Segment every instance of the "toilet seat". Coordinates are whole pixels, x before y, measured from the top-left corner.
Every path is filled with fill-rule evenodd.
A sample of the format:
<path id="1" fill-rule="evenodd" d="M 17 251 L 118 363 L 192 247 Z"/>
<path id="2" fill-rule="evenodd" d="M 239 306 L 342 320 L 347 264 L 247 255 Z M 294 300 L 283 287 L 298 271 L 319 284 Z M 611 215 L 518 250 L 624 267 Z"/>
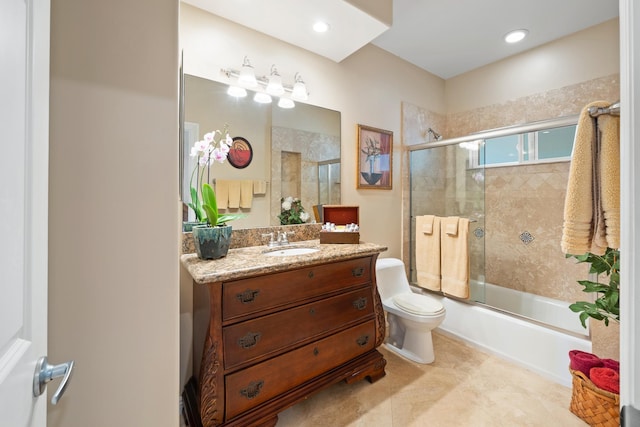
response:
<path id="1" fill-rule="evenodd" d="M 409 313 L 416 315 L 429 316 L 438 315 L 445 311 L 444 306 L 438 301 L 426 295 L 423 295 L 412 292 L 405 292 L 393 296 L 392 300 L 397 307 Z"/>

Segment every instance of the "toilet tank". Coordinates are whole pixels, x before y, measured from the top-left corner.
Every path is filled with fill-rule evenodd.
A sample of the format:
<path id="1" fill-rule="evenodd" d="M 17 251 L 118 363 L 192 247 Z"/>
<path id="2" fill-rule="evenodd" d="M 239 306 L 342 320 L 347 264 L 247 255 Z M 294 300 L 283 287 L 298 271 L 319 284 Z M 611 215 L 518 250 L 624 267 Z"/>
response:
<path id="1" fill-rule="evenodd" d="M 407 292 L 411 292 L 410 286 L 406 275 L 404 263 L 400 260 L 395 258 L 379 258 L 376 262 L 376 281 L 379 293 L 382 299 L 385 300 L 399 293 Z"/>

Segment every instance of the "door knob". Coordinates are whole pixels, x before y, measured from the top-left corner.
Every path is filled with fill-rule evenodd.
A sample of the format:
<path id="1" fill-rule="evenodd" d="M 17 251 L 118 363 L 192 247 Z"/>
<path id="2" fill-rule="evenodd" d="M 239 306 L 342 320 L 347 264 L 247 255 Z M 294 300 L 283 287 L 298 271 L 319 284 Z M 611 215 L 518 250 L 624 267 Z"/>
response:
<path id="1" fill-rule="evenodd" d="M 66 389 L 72 373 L 74 365 L 74 361 L 72 360 L 68 362 L 56 365 L 49 364 L 45 355 L 37 361 L 33 382 L 33 393 L 34 397 L 40 396 L 44 391 L 48 382 L 56 378 L 63 377 L 63 378 L 58 388 L 51 399 L 51 404 L 56 405 L 63 395 Z"/>

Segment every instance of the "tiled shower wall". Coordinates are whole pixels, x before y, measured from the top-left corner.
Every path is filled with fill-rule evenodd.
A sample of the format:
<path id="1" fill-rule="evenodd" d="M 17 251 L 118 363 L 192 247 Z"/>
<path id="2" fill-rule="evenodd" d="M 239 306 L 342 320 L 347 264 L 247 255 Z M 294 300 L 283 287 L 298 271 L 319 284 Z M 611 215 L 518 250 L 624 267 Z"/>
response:
<path id="1" fill-rule="evenodd" d="M 485 170 L 485 273 L 487 282 L 534 294 L 571 302 L 584 299 L 582 288 L 575 281 L 586 279 L 586 265 L 577 265 L 573 259 L 566 259 L 560 248 L 565 196 L 570 162 L 544 164 L 489 168 Z"/>
<path id="2" fill-rule="evenodd" d="M 407 266 L 412 265 L 409 248 L 413 247 L 410 224 L 410 196 L 415 215 L 427 214 L 471 216 L 478 212 L 484 212 L 484 217 L 471 225 L 470 241 L 472 253 L 484 253 L 484 257 L 471 255 L 471 275 L 476 277 L 484 270 L 487 282 L 566 301 L 574 301 L 585 298 L 577 281 L 586 278 L 586 268 L 565 257 L 560 250 L 562 221 L 569 162 L 494 168 L 484 170 L 484 184 L 477 181 L 478 176 L 460 164 L 463 150 L 452 146 L 446 148 L 430 149 L 433 153 L 428 160 L 413 165 L 409 180 L 409 151 L 405 149 L 402 160 L 404 197 L 403 258 Z M 601 99 L 612 101 L 619 100 L 619 75 L 613 75 L 469 111 L 442 116 L 407 103 L 402 104 L 403 126 L 403 145 L 411 145 L 426 141 L 423 131 L 429 127 L 446 130 L 443 134 L 446 139 L 492 129 L 578 114 L 587 103 Z M 478 227 L 482 230 L 480 240 L 474 233 Z"/>
<path id="3" fill-rule="evenodd" d="M 280 225 L 278 217 L 280 213 L 281 198 L 292 196 L 300 199 L 305 210 L 313 219 L 313 205 L 317 204 L 319 187 L 318 163 L 329 160 L 340 158 L 340 138 L 331 135 L 288 128 L 273 126 L 271 138 L 271 225 Z M 295 185 L 286 185 L 295 176 Z M 299 171 L 295 175 L 290 172 L 295 170 Z"/>

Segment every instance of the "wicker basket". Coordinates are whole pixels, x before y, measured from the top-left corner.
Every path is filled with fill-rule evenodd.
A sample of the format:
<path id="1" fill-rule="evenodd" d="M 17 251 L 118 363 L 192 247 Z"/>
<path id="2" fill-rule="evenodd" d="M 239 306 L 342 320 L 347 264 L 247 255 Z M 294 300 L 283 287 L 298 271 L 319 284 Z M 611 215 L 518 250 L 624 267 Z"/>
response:
<path id="1" fill-rule="evenodd" d="M 585 376 L 582 372 L 570 369 L 573 387 L 570 408 L 571 412 L 578 416 L 592 427 L 620 427 L 619 405 L 620 401 L 619 394 L 612 393 L 601 389 L 595 386 L 591 380 Z"/>

